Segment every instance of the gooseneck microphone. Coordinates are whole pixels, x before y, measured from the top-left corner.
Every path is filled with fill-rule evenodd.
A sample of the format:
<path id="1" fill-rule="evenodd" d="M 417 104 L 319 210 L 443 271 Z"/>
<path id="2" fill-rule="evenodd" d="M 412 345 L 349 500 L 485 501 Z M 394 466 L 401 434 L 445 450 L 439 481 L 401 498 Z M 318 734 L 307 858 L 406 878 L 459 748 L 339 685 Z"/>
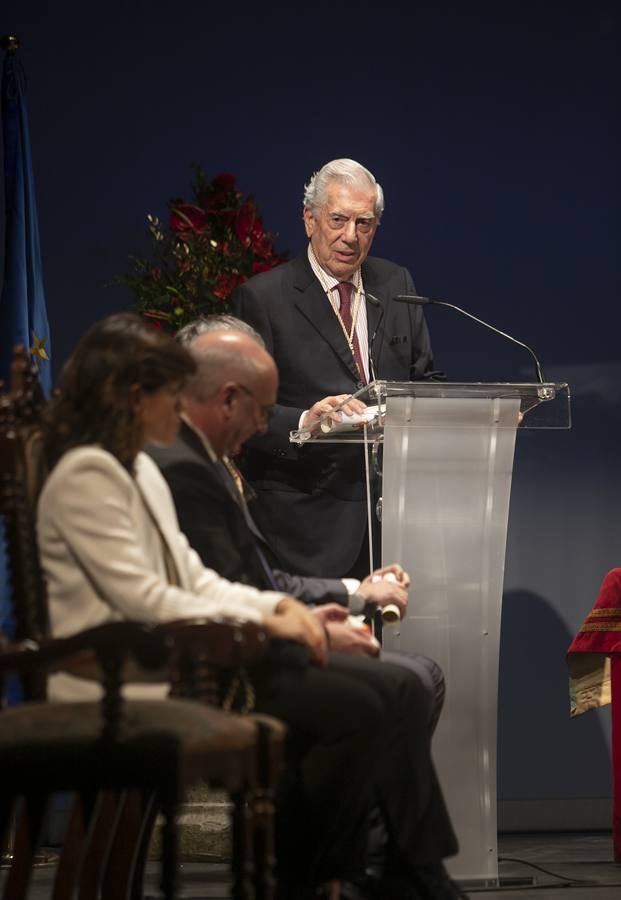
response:
<path id="1" fill-rule="evenodd" d="M 512 342 L 528 351 L 534 360 L 537 379 L 542 385 L 546 380 L 541 365 L 535 353 L 531 347 L 461 308 L 451 303 L 442 300 L 438 300 L 418 295 L 398 295 L 393 298 L 400 302 L 416 305 L 436 305 L 450 308 L 460 313 Z"/>
<path id="2" fill-rule="evenodd" d="M 372 355 L 374 342 L 385 313 L 385 306 L 382 300 L 381 300 L 370 293 L 365 291 L 365 296 L 372 305 L 380 308 L 380 314 L 376 325 L 372 335 L 369 341 L 368 348 L 369 368 L 372 381 L 376 381 L 376 373 Z"/>

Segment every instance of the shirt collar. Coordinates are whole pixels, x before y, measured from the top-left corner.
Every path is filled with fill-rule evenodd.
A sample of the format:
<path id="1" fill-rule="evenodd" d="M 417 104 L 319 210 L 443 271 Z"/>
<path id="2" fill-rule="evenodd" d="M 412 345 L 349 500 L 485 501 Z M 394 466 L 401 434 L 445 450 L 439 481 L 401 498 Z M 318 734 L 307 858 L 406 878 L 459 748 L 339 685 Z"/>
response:
<path id="1" fill-rule="evenodd" d="M 208 439 L 192 422 L 186 414 L 182 412 L 180 416 L 181 419 L 188 428 L 197 436 L 211 460 L 212 462 L 217 463 L 218 461 L 218 457 Z"/>
<path id="2" fill-rule="evenodd" d="M 336 278 L 320 266 L 312 249 L 311 243 L 309 241 L 307 252 L 310 265 L 315 275 L 322 284 L 326 284 L 331 291 L 342 281 Z M 356 285 L 359 269 L 357 269 L 349 280 Z"/>

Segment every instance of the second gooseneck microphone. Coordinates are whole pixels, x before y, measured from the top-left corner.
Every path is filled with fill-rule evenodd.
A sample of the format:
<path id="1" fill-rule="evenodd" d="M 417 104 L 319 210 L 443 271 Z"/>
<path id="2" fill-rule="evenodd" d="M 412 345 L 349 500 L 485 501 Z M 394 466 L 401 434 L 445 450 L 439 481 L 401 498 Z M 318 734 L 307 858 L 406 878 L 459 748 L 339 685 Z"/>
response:
<path id="1" fill-rule="evenodd" d="M 477 317 L 460 307 L 446 301 L 433 299 L 427 297 L 411 294 L 413 295 L 397 295 L 394 299 L 400 302 L 416 305 L 436 305 L 450 308 L 460 313 L 512 342 L 528 351 L 534 360 L 537 379 L 542 385 L 546 381 L 541 365 L 533 349 L 526 344 L 485 321 Z"/>

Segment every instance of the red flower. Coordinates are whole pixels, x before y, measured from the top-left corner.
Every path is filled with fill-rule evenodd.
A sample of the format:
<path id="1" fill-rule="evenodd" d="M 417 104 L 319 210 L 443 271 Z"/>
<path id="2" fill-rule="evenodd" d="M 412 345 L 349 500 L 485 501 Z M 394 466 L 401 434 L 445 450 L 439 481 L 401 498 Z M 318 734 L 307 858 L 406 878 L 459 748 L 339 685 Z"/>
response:
<path id="1" fill-rule="evenodd" d="M 261 219 L 257 215 L 256 205 L 250 197 L 238 210 L 235 225 L 235 230 L 238 238 L 245 247 L 249 247 L 258 228 L 260 234 L 263 230 Z"/>
<path id="2" fill-rule="evenodd" d="M 171 205 L 170 224 L 171 230 L 182 240 L 186 238 L 191 234 L 202 234 L 206 226 L 206 217 L 205 212 L 201 208 L 182 201 L 173 202 Z"/>
<path id="3" fill-rule="evenodd" d="M 253 197 L 247 197 L 237 189 L 235 175 L 224 172 L 209 180 L 201 168 L 197 167 L 190 203 L 180 197 L 170 199 L 168 228 L 153 216 L 149 216 L 149 231 L 154 244 L 154 260 L 132 257 L 134 271 L 123 280 L 135 291 L 139 311 L 153 322 L 153 327 L 173 333 L 195 315 L 195 306 L 210 312 L 225 311 L 231 293 L 251 275 L 267 271 L 285 260 L 288 254 L 276 254 L 273 236 L 266 231 Z"/>
<path id="4" fill-rule="evenodd" d="M 222 195 L 215 195 L 208 199 L 205 206 L 206 211 L 209 213 L 212 226 L 216 224 L 220 226 L 221 222 L 225 227 L 232 227 L 236 218 L 236 214 L 235 210 L 222 208 Z"/>
<path id="5" fill-rule="evenodd" d="M 212 187 L 217 191 L 228 192 L 235 190 L 235 176 L 229 173 L 222 173 L 212 179 Z"/>
<path id="6" fill-rule="evenodd" d="M 256 261 L 252 263 L 252 271 L 254 275 L 261 272 L 269 271 L 272 267 L 271 263 Z"/>
<path id="7" fill-rule="evenodd" d="M 267 261 L 272 261 L 274 258 L 274 254 L 271 236 L 263 231 L 260 234 L 254 235 L 251 241 L 251 248 L 254 253 Z"/>
<path id="8" fill-rule="evenodd" d="M 218 276 L 216 284 L 213 289 L 213 293 L 218 299 L 225 300 L 228 298 L 237 286 L 247 280 L 245 276 L 233 273 L 232 274 L 222 273 Z"/>

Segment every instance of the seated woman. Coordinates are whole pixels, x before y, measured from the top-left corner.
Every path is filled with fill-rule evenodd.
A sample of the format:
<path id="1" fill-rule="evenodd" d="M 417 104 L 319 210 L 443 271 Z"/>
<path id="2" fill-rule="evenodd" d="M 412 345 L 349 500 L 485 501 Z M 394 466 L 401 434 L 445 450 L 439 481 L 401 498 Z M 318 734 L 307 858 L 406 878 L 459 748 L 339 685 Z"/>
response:
<path id="1" fill-rule="evenodd" d="M 282 594 L 230 583 L 204 567 L 180 531 L 169 491 L 151 459 L 141 451 L 147 440 L 166 445 L 174 440 L 179 426 L 180 391 L 195 366 L 189 355 L 168 336 L 156 331 L 131 314 L 119 314 L 99 322 L 84 336 L 63 371 L 60 390 L 43 414 L 46 454 L 53 468 L 40 497 L 38 512 L 38 540 L 48 585 L 51 628 L 54 636 L 63 636 L 111 620 L 126 618 L 153 623 L 191 616 L 263 623 L 273 634 L 302 641 L 318 661 L 325 660 L 324 630 L 303 606 Z M 49 679 L 52 699 L 84 699 L 89 687 L 81 680 L 60 674 Z"/>
<path id="2" fill-rule="evenodd" d="M 291 597 L 227 581 L 204 567 L 179 530 L 172 497 L 154 462 L 141 451 L 146 442 L 168 444 L 174 440 L 179 423 L 179 393 L 195 365 L 185 349 L 132 314 L 117 314 L 97 323 L 85 334 L 63 370 L 59 391 L 44 414 L 45 445 L 52 469 L 38 503 L 38 531 L 41 560 L 47 578 L 52 632 L 63 636 L 106 621 L 127 618 L 153 623 L 195 615 L 261 623 L 276 639 L 266 662 L 254 674 L 258 710 L 281 718 L 288 725 L 287 789 L 279 809 L 279 859 L 283 899 L 298 900 L 314 897 L 317 884 L 340 878 L 355 880 L 364 872 L 368 813 L 373 800 L 384 812 L 391 840 L 388 878 L 369 888 L 373 896 L 387 900 L 420 897 L 452 899 L 459 896 L 439 861 L 456 850 L 456 843 L 430 758 L 427 695 L 416 676 L 402 667 L 348 656 L 327 666 L 324 629 L 310 611 Z M 60 673 L 49 680 L 53 699 L 86 699 L 92 684 Z M 238 392 L 230 403 L 242 400 Z"/>

